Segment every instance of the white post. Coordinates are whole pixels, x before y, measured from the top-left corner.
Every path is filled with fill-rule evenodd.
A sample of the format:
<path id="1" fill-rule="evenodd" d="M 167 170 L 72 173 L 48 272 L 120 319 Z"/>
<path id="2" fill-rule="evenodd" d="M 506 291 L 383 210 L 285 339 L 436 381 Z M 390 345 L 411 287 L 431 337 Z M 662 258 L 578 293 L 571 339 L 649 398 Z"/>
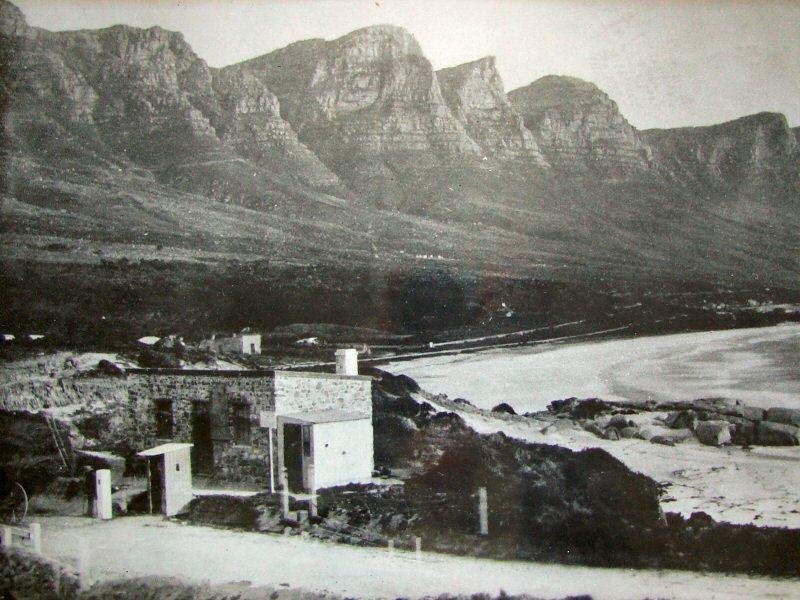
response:
<path id="1" fill-rule="evenodd" d="M 488 502 L 487 491 L 485 487 L 479 487 L 479 506 L 480 528 L 480 534 L 485 536 L 489 534 L 488 523 Z"/>
<path id="2" fill-rule="evenodd" d="M 41 537 L 41 525 L 38 523 L 31 523 L 30 528 L 30 533 L 33 551 L 38 554 L 42 554 Z"/>
<path id="3" fill-rule="evenodd" d="M 392 539 L 388 540 L 388 548 L 389 554 L 393 554 L 394 552 L 394 540 L 390 540 Z"/>
<path id="4" fill-rule="evenodd" d="M 421 537 L 415 537 L 415 557 L 418 561 L 422 558 L 421 553 L 421 549 L 422 543 Z"/>
<path id="5" fill-rule="evenodd" d="M 104 520 L 110 520 L 112 516 L 111 485 L 111 471 L 108 469 L 100 469 L 95 472 L 96 496 L 96 518 Z"/>
<path id="6" fill-rule="evenodd" d="M 10 548 L 13 542 L 12 533 L 12 529 L 8 526 L 4 526 L 2 529 L 2 547 L 6 548 Z"/>

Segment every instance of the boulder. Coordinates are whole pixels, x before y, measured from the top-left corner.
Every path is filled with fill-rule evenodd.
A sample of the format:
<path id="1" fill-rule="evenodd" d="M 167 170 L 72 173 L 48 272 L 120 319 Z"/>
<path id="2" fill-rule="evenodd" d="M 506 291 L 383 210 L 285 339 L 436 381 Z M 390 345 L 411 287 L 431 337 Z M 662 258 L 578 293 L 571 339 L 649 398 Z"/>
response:
<path id="1" fill-rule="evenodd" d="M 728 398 L 705 398 L 694 400 L 693 404 L 696 409 L 719 413 L 729 411 L 735 409 L 738 405 L 736 401 Z"/>
<path id="2" fill-rule="evenodd" d="M 657 434 L 661 437 L 668 439 L 675 443 L 681 443 L 693 438 L 694 434 L 692 430 L 688 429 L 674 429 L 676 430 L 671 430 L 662 434 Z"/>
<path id="3" fill-rule="evenodd" d="M 761 445 L 776 446 L 794 446 L 800 444 L 799 429 L 795 426 L 767 421 L 762 421 L 757 424 L 756 431 L 756 442 Z"/>
<path id="4" fill-rule="evenodd" d="M 760 421 L 764 419 L 766 411 L 761 408 L 741 405 L 730 411 L 725 411 L 725 414 L 737 416 L 744 418 L 751 421 Z"/>
<path id="5" fill-rule="evenodd" d="M 571 420 L 558 418 L 552 423 L 541 430 L 542 434 L 548 434 L 566 429 L 573 428 L 574 424 Z"/>
<path id="6" fill-rule="evenodd" d="M 640 427 L 635 436 L 636 438 L 650 441 L 649 440 L 656 435 L 662 434 L 663 430 L 660 428 L 649 427 L 645 426 L 646 427 Z"/>
<path id="7" fill-rule="evenodd" d="M 516 415 L 516 412 L 513 407 L 506 403 L 501 403 L 492 408 L 492 413 L 503 413 L 512 415 Z"/>
<path id="8" fill-rule="evenodd" d="M 736 424 L 732 433 L 732 442 L 738 445 L 749 446 L 756 442 L 756 423 L 748 421 Z"/>
<path id="9" fill-rule="evenodd" d="M 720 446 L 731 442 L 731 424 L 725 421 L 714 420 L 716 421 L 703 421 L 698 423 L 695 430 L 698 439 L 702 444 L 714 446 Z"/>
<path id="10" fill-rule="evenodd" d="M 654 435 L 650 440 L 651 443 L 665 445 L 670 446 L 674 446 L 675 442 L 671 439 L 665 436 L 661 435 Z"/>
<path id="11" fill-rule="evenodd" d="M 693 410 L 684 410 L 682 411 L 672 412 L 666 417 L 665 424 L 672 429 L 687 429 L 694 430 L 695 427 L 698 420 L 697 413 Z"/>
<path id="12" fill-rule="evenodd" d="M 583 425 L 583 429 L 588 432 L 592 433 L 600 438 L 604 438 L 604 433 L 601 427 L 597 423 L 593 421 L 589 421 Z"/>
<path id="13" fill-rule="evenodd" d="M 796 427 L 800 427 L 800 409 L 782 408 L 771 408 L 766 411 L 765 421 L 780 423 Z"/>
<path id="14" fill-rule="evenodd" d="M 717 414 L 715 420 L 725 421 L 733 425 L 739 425 L 752 424 L 752 421 L 744 417 L 730 414 Z"/>
<path id="15" fill-rule="evenodd" d="M 617 428 L 613 427 L 608 427 L 605 431 L 604 435 L 605 439 L 611 440 L 615 441 L 620 439 L 620 432 Z"/>
<path id="16" fill-rule="evenodd" d="M 634 426 L 634 423 L 626 418 L 625 415 L 617 414 L 612 416 L 607 425 L 607 427 L 614 427 L 618 429 L 622 429 L 630 426 Z"/>
<path id="17" fill-rule="evenodd" d="M 742 406 L 742 416 L 750 420 L 755 421 L 759 421 L 763 420 L 767 412 L 763 408 L 754 407 Z"/>
<path id="18" fill-rule="evenodd" d="M 635 437 L 639 430 L 638 427 L 632 427 L 628 426 L 623 428 L 619 431 L 621 438 L 630 439 Z"/>

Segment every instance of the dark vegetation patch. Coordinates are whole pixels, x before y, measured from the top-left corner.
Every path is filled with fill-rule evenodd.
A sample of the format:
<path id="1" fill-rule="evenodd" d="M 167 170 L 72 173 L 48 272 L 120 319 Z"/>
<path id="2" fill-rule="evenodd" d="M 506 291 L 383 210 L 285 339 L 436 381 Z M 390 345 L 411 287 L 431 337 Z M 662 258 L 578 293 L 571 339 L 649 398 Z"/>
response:
<path id="1" fill-rule="evenodd" d="M 75 462 L 68 433 L 62 424 L 55 422 L 51 426 L 57 428 L 66 452 L 66 467 L 62 461 L 55 445 L 53 430 L 48 425 L 43 415 L 0 411 L 0 489 L 0 494 L 16 481 L 22 484 L 29 496 L 35 495 L 45 490 L 57 477 L 70 475 Z"/>
<path id="2" fill-rule="evenodd" d="M 688 286 L 685 282 L 652 285 L 648 288 L 617 287 L 603 280 L 564 281 L 479 274 L 474 271 L 436 267 L 389 270 L 379 266 L 290 265 L 261 262 L 225 261 L 213 264 L 123 258 L 94 264 L 33 262 L 4 260 L 0 269 L 0 329 L 5 332 L 46 334 L 46 345 L 115 348 L 147 335 L 181 334 L 188 340 L 201 339 L 211 332 L 234 332 L 248 326 L 264 332 L 296 323 L 327 323 L 346 327 L 333 333 L 347 338 L 362 329 L 374 330 L 363 341 L 374 342 L 374 331 L 411 335 L 404 343 L 423 343 L 538 328 L 532 340 L 631 325 L 626 333 L 654 333 L 764 325 L 799 317 L 734 309 L 716 310 L 710 302 L 744 306 L 749 301 L 796 302 L 798 293 L 774 288 L 732 291 L 703 285 Z M 264 340 L 276 350 L 291 350 L 294 339 L 279 336 Z M 582 321 L 568 329 L 550 329 L 573 321 Z"/>
<path id="3" fill-rule="evenodd" d="M 41 600 L 75 600 L 80 597 L 78 580 L 55 563 L 44 558 L 27 552 L 22 552 L 12 548 L 0 548 L 0 597 L 4 600 L 22 599 Z"/>

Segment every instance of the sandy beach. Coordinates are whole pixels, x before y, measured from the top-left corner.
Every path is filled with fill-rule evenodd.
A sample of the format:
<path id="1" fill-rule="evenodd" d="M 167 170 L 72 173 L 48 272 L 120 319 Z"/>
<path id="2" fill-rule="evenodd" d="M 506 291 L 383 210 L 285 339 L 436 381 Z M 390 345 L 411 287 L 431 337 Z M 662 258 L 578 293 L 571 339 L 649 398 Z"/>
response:
<path id="1" fill-rule="evenodd" d="M 699 333 L 545 347 L 519 348 L 393 363 L 388 370 L 415 378 L 426 392 L 464 398 L 486 410 L 501 402 L 509 402 L 518 412 L 543 410 L 551 400 L 569 397 L 598 397 L 608 400 L 689 400 L 702 397 L 726 396 L 754 406 L 800 406 L 800 325 Z M 603 440 L 577 426 L 543 433 L 546 424 L 536 419 L 508 418 L 466 408 L 457 412 L 476 430 L 485 434 L 500 431 L 526 441 L 561 445 L 576 450 L 600 446 L 633 469 L 669 486 L 661 504 L 664 510 L 688 515 L 701 510 L 720 521 L 800 528 L 800 447 L 754 448 L 703 446 L 695 439 L 670 447 L 635 439 Z M 643 426 L 657 426 L 658 413 L 644 413 L 633 418 Z"/>

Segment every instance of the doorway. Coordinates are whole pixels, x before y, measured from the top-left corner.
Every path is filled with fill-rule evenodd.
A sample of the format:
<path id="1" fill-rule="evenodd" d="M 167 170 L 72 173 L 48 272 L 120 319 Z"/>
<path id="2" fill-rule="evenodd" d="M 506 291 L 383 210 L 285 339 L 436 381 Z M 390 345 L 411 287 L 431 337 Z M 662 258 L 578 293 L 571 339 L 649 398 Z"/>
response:
<path id="1" fill-rule="evenodd" d="M 193 446 L 191 451 L 192 471 L 198 474 L 213 474 L 214 462 L 212 437 L 211 434 L 211 422 L 210 403 L 205 401 L 195 401 L 192 405 L 192 440 Z"/>
<path id="2" fill-rule="evenodd" d="M 304 491 L 303 480 L 303 450 L 302 425 L 286 423 L 283 426 L 284 464 L 286 470 L 287 482 L 289 490 L 297 492 Z"/>
<path id="3" fill-rule="evenodd" d="M 164 506 L 164 455 L 149 457 L 149 464 L 150 484 L 149 488 L 150 496 L 150 509 L 151 513 L 162 513 Z"/>

